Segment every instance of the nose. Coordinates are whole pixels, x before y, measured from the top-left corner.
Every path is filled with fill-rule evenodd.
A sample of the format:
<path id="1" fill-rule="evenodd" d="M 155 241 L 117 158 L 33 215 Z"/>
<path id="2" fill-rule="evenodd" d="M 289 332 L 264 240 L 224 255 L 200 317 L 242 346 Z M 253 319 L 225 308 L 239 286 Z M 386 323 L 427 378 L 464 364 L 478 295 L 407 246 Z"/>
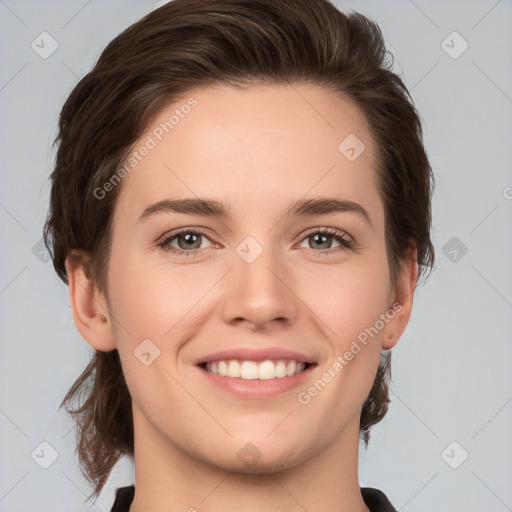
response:
<path id="1" fill-rule="evenodd" d="M 296 320 L 298 311 L 298 298 L 293 291 L 294 285 L 294 278 L 290 268 L 286 266 L 286 262 L 270 248 L 270 244 L 264 245 L 259 243 L 254 239 L 249 239 L 239 245 L 233 255 L 233 267 L 225 281 L 221 309 L 223 318 L 226 323 L 235 324 L 245 323 L 254 330 L 265 330 L 272 329 L 274 325 L 291 324 Z"/>

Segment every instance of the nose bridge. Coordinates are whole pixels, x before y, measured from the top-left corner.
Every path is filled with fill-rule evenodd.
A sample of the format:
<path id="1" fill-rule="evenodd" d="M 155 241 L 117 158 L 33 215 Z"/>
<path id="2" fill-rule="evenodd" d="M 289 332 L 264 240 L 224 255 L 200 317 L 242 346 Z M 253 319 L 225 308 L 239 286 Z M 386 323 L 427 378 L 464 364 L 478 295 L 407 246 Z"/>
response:
<path id="1" fill-rule="evenodd" d="M 237 318 L 243 318 L 251 322 L 260 324 L 271 321 L 276 318 L 285 318 L 289 320 L 293 315 L 293 294 L 288 290 L 292 283 L 283 284 L 288 280 L 285 263 L 279 260 L 280 251 L 275 249 L 272 245 L 274 243 L 272 235 L 267 233 L 266 235 L 251 235 L 242 240 L 235 248 L 233 264 L 234 268 L 230 278 L 231 290 L 226 301 L 224 311 L 227 321 Z"/>
<path id="2" fill-rule="evenodd" d="M 258 288 L 258 284 L 266 287 L 270 286 L 277 290 L 282 286 L 276 278 L 275 274 L 283 265 L 278 259 L 279 251 L 273 247 L 274 239 L 270 233 L 263 235 L 249 235 L 238 244 L 235 249 L 235 269 L 236 279 L 245 285 Z"/>

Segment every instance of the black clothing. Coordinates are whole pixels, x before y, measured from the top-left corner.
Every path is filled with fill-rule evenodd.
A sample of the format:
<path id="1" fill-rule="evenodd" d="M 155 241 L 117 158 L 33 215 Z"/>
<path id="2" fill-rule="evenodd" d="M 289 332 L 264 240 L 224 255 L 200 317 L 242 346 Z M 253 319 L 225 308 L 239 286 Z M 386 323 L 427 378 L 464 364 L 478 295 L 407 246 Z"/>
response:
<path id="1" fill-rule="evenodd" d="M 382 491 L 372 488 L 361 488 L 361 492 L 364 502 L 369 508 L 371 512 L 397 512 Z M 116 490 L 116 498 L 111 512 L 129 512 L 129 508 L 133 500 L 135 491 L 135 485 L 119 488 Z"/>
<path id="2" fill-rule="evenodd" d="M 135 485 L 123 487 L 116 489 L 116 496 L 114 504 L 110 512 L 129 512 L 129 508 L 133 500 L 135 491 Z"/>

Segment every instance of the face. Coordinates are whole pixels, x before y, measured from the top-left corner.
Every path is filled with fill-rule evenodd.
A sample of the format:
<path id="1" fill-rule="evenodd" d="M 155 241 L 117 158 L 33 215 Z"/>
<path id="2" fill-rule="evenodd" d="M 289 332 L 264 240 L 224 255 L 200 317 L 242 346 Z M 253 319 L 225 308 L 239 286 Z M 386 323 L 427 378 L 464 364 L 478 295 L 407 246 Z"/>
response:
<path id="1" fill-rule="evenodd" d="M 358 431 L 361 408 L 371 388 L 384 342 L 397 328 L 385 242 L 384 206 L 378 190 L 374 142 L 360 112 L 353 104 L 320 87 L 309 85 L 279 86 L 255 86 L 242 90 L 220 85 L 189 93 L 158 114 L 133 148 L 141 158 L 123 179 L 114 214 L 112 249 L 108 273 L 108 309 L 113 319 L 113 333 L 133 402 L 136 438 L 158 440 L 160 448 L 233 471 L 287 468 L 316 455 Z"/>

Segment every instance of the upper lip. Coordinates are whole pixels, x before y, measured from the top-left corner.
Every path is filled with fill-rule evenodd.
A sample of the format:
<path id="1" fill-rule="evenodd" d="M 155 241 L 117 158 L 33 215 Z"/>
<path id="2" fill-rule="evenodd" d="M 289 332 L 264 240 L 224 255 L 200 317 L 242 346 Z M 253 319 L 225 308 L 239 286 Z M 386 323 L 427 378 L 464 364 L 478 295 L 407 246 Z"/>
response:
<path id="1" fill-rule="evenodd" d="M 295 351 L 278 347 L 262 348 L 248 347 L 246 348 L 238 348 L 221 350 L 202 357 L 196 360 L 194 364 L 201 364 L 214 361 L 223 360 L 239 360 L 260 362 L 266 360 L 274 360 L 287 359 L 307 363 L 316 363 L 315 357 L 305 355 Z"/>

